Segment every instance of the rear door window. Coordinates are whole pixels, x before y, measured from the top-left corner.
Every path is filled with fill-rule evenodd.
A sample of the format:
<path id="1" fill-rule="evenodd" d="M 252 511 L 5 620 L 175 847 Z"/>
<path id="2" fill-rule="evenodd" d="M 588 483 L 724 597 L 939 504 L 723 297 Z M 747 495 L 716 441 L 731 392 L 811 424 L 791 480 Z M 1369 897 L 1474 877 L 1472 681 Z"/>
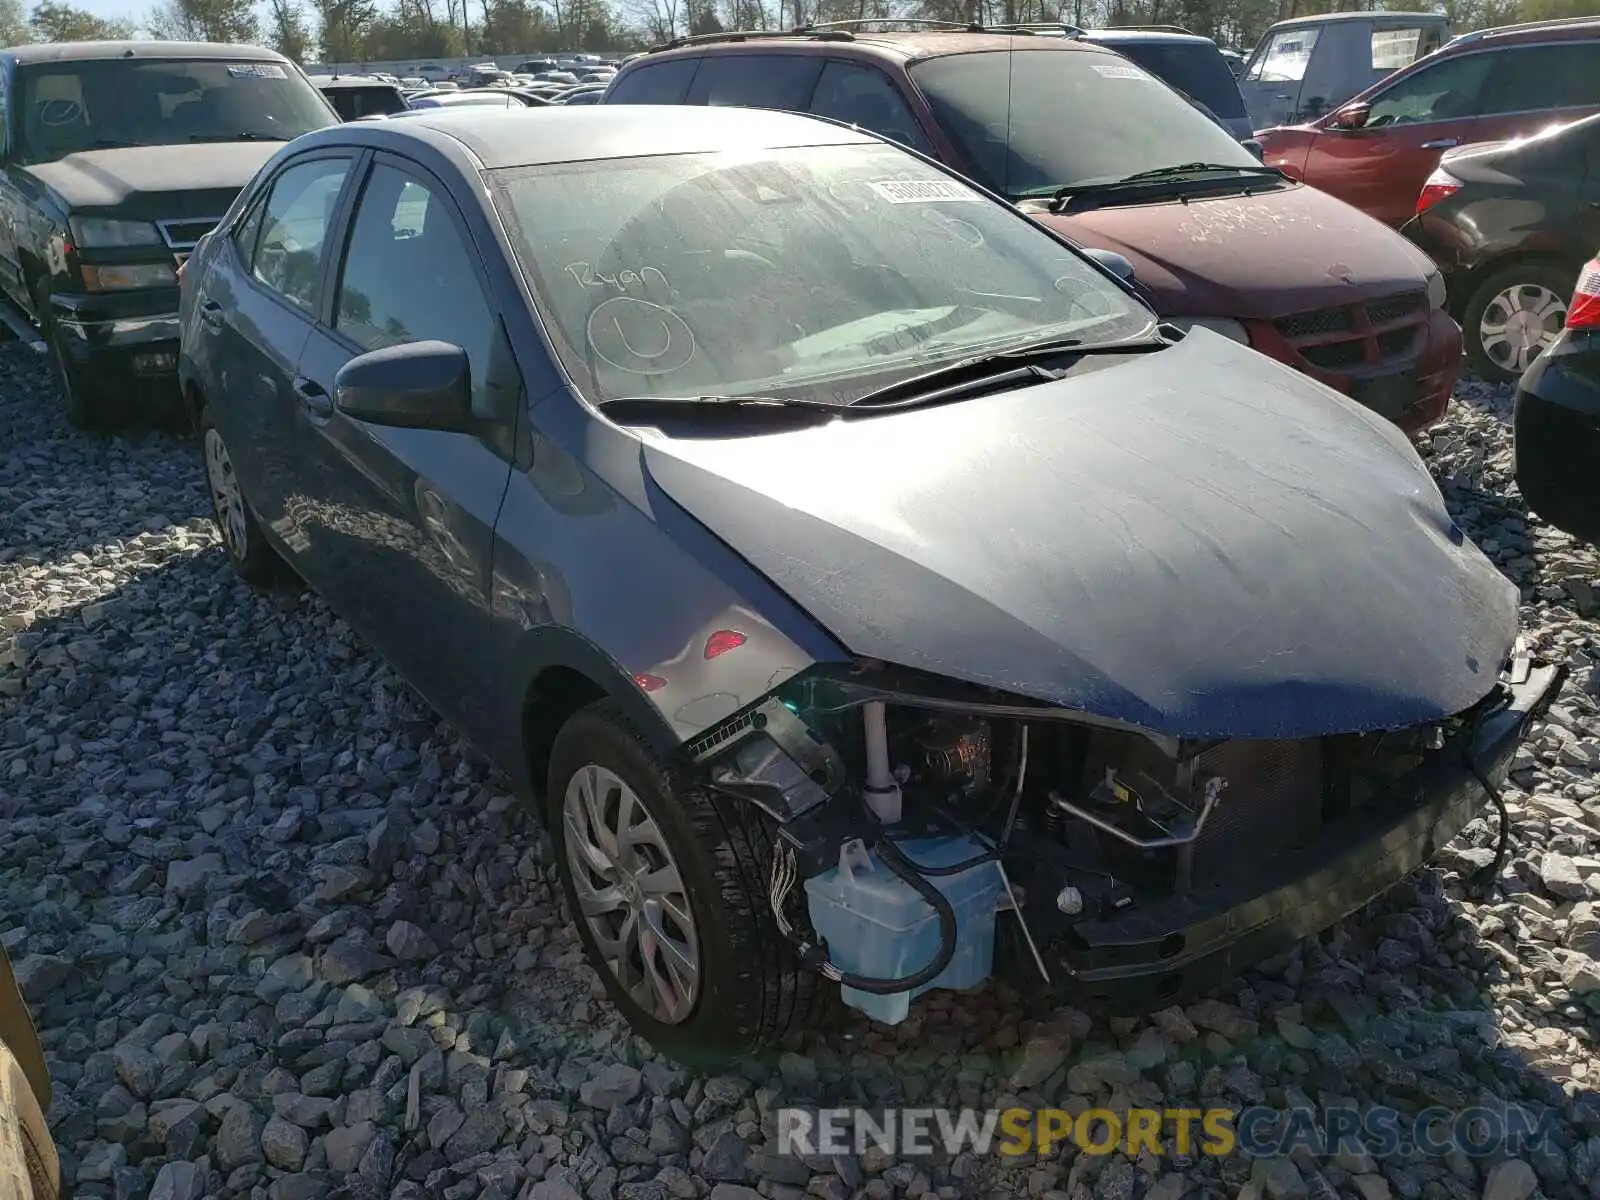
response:
<path id="1" fill-rule="evenodd" d="M 1421 55 L 1424 31 L 1421 27 L 1402 28 L 1378 27 L 1373 29 L 1370 35 L 1371 66 L 1374 71 L 1394 71 L 1410 65 Z"/>
<path id="2" fill-rule="evenodd" d="M 724 54 L 705 58 L 688 92 L 688 103 L 712 106 L 742 106 L 805 112 L 821 71 L 823 59 L 814 55 Z"/>
<path id="3" fill-rule="evenodd" d="M 1564 43 L 1512 48 L 1489 56 L 1494 61 L 1483 94 L 1482 112 L 1487 115 L 1572 107 L 1600 105 L 1600 41 L 1575 41 Z"/>
<path id="4" fill-rule="evenodd" d="M 931 149 L 912 112 L 894 83 L 880 69 L 832 59 L 824 66 L 809 109 L 813 114 L 845 122 L 926 153 L 931 153 Z"/>
<path id="5" fill-rule="evenodd" d="M 683 102 L 700 62 L 698 58 L 675 59 L 637 67 L 619 76 L 607 94 L 606 104 L 679 104 Z"/>

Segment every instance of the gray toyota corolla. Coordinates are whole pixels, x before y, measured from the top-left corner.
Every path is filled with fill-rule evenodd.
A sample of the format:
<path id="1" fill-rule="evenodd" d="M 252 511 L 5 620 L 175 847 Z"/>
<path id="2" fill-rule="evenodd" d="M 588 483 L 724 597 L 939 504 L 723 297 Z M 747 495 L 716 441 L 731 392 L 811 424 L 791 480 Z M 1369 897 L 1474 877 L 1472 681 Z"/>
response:
<path id="1" fill-rule="evenodd" d="M 1310 379 L 1211 332 L 1167 330 L 1111 273 L 1017 212 L 929 161 L 857 131 L 799 116 L 737 109 L 605 107 L 438 115 L 336 127 L 297 139 L 271 161 L 190 261 L 183 293 L 181 371 L 228 555 L 252 582 L 291 567 L 545 807 L 571 911 L 614 1000 L 642 1035 L 680 1056 L 737 1050 L 785 1035 L 829 992 L 879 1021 L 898 1022 L 927 988 L 975 986 L 1004 971 L 1121 1010 L 1166 1004 L 1224 979 L 1349 913 L 1433 855 L 1496 794 L 1523 731 L 1560 688 L 1560 673 L 1517 654 L 1516 591 L 1457 530 L 1418 455 L 1389 423 Z"/>

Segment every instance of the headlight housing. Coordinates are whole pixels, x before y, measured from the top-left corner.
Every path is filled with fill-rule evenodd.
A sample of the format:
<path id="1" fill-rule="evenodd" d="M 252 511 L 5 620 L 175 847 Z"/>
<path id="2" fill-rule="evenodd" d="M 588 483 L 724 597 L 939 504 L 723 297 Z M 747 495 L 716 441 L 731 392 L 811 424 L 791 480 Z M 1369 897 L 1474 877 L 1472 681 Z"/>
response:
<path id="1" fill-rule="evenodd" d="M 82 273 L 86 289 L 92 292 L 104 292 L 173 286 L 176 282 L 175 268 L 172 262 L 127 264 L 83 265 Z"/>
<path id="2" fill-rule="evenodd" d="M 1243 324 L 1235 320 L 1224 318 L 1200 317 L 1174 317 L 1165 319 L 1164 323 L 1174 326 L 1187 333 L 1194 328 L 1203 328 L 1246 346 L 1251 346 L 1251 341 L 1249 335 Z"/>
<path id="3" fill-rule="evenodd" d="M 1444 307 L 1447 299 L 1447 288 L 1443 275 L 1437 268 L 1427 274 L 1426 281 L 1427 296 L 1430 309 L 1438 310 Z"/>
<path id="4" fill-rule="evenodd" d="M 102 249 L 162 245 L 163 240 L 157 227 L 152 222 L 93 217 L 72 217 L 69 223 L 77 247 L 88 249 Z"/>

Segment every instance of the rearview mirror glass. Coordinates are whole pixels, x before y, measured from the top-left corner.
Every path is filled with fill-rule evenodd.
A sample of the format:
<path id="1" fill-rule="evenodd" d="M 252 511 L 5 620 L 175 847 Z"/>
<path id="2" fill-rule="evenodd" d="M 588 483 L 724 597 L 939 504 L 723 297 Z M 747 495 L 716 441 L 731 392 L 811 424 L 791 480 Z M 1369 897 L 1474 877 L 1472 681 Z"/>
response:
<path id="1" fill-rule="evenodd" d="M 335 380 L 335 408 L 348 417 L 382 426 L 467 433 L 472 427 L 470 363 L 461 347 L 438 341 L 421 341 L 376 350 L 353 358 L 340 369 Z"/>

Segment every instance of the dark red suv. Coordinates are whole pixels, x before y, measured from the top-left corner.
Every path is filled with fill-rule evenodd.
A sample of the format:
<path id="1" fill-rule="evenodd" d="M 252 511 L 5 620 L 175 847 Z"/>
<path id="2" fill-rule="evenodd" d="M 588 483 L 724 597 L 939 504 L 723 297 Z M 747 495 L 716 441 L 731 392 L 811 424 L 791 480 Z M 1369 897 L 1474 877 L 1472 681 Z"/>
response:
<path id="1" fill-rule="evenodd" d="M 1429 259 L 1403 238 L 1337 200 L 1264 167 L 1242 146 L 1170 87 L 1113 50 L 1071 37 L 1013 29 L 944 28 L 877 32 L 870 21 L 778 33 L 728 33 L 681 40 L 625 64 L 604 96 L 607 104 L 736 105 L 806 112 L 856 125 L 924 153 L 1008 199 L 1081 247 L 1119 253 L 1132 264 L 1134 283 L 1162 316 L 1182 326 L 1204 325 L 1323 381 L 1413 431 L 1434 423 L 1445 410 L 1461 361 L 1460 330 L 1444 309 L 1445 284 Z M 922 219 L 927 209 L 907 208 L 908 219 Z"/>
<path id="2" fill-rule="evenodd" d="M 1499 141 L 1529 135 L 1600 110 L 1600 16 L 1503 27 L 1462 35 L 1431 55 L 1394 74 L 1315 122 L 1257 132 L 1266 161 L 1396 227 L 1413 217 L 1421 188 L 1446 150 L 1467 143 Z"/>

